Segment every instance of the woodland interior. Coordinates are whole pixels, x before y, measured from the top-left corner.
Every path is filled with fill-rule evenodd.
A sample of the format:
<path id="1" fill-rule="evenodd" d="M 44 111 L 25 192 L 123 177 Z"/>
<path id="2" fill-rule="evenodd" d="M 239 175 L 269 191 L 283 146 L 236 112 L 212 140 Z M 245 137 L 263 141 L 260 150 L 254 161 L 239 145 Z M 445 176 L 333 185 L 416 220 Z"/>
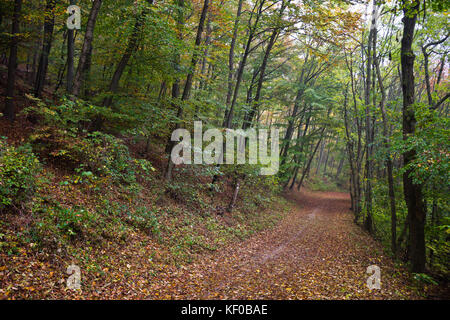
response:
<path id="1" fill-rule="evenodd" d="M 450 45 L 449 0 L 0 0 L 0 299 L 148 299 L 152 300 L 255 299 L 283 300 L 448 299 L 450 270 L 449 59 Z M 270 134 L 267 146 L 276 144 L 279 169 L 274 175 L 262 175 L 266 163 L 175 164 L 171 154 L 178 144 L 171 136 L 178 128 L 190 131 L 193 145 L 205 149 L 213 140 L 193 141 L 194 123 L 201 123 L 203 131 L 258 130 L 279 131 L 279 142 Z M 370 285 L 371 270 L 379 270 L 382 277 Z M 250 158 L 251 139 L 243 144 L 244 155 Z"/>

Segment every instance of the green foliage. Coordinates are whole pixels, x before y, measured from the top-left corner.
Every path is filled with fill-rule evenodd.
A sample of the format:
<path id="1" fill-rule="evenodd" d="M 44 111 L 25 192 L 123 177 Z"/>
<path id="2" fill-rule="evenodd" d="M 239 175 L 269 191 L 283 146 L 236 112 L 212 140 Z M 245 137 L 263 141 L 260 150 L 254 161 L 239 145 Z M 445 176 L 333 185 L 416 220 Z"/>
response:
<path id="1" fill-rule="evenodd" d="M 22 206 L 26 205 L 33 195 L 38 185 L 38 176 L 41 171 L 41 165 L 38 159 L 33 153 L 30 146 L 26 145 L 15 147 L 7 144 L 2 137 L 0 139 L 0 210 L 11 206 L 17 209 Z"/>
<path id="2" fill-rule="evenodd" d="M 88 226 L 95 221 L 93 216 L 85 209 L 80 207 L 76 208 L 69 208 L 61 206 L 58 202 L 53 202 L 49 203 L 41 200 L 41 202 L 36 203 L 33 208 L 33 213 L 39 216 L 37 217 L 30 229 L 30 236 L 32 241 L 42 246 L 46 245 L 52 247 L 67 243 L 69 241 L 80 237 Z"/>
<path id="3" fill-rule="evenodd" d="M 173 181 L 168 183 L 166 187 L 166 192 L 170 197 L 192 209 L 198 210 L 200 213 L 205 214 L 210 206 L 204 199 L 200 187 L 195 186 L 188 182 L 183 182 Z"/>
<path id="4" fill-rule="evenodd" d="M 429 275 L 422 273 L 415 273 L 414 275 L 414 279 L 420 283 L 423 284 L 432 284 L 437 285 L 438 283 Z"/>
<path id="5" fill-rule="evenodd" d="M 343 191 L 337 186 L 336 182 L 327 180 L 326 178 L 323 178 L 319 176 L 313 176 L 308 179 L 307 184 L 308 188 L 314 191 Z"/>
<path id="6" fill-rule="evenodd" d="M 64 246 L 77 241 L 100 243 L 106 239 L 118 242 L 124 241 L 128 234 L 128 228 L 123 217 L 128 208 L 123 208 L 119 206 L 106 203 L 101 204 L 94 210 L 89 210 L 81 205 L 70 207 L 63 205 L 56 200 L 48 199 L 41 199 L 33 205 L 33 213 L 36 217 L 31 226 L 29 232 L 30 241 L 38 244 L 40 248 L 54 248 Z"/>
<path id="7" fill-rule="evenodd" d="M 82 208 L 66 208 L 56 207 L 54 211 L 49 215 L 55 215 L 57 228 L 64 234 L 71 236 L 75 236 L 80 233 L 83 228 L 87 226 L 87 224 L 90 220 L 90 216 L 88 211 Z"/>
<path id="8" fill-rule="evenodd" d="M 156 209 L 156 211 L 150 210 L 144 207 L 138 207 L 135 212 L 128 212 L 128 218 L 131 222 L 133 224 L 142 229 L 143 229 L 151 234 L 155 235 L 159 238 L 161 234 L 160 227 L 157 216 L 158 212 Z"/>
<path id="9" fill-rule="evenodd" d="M 132 159 L 127 146 L 121 140 L 110 134 L 98 132 L 89 133 L 83 127 L 85 120 L 98 115 L 99 110 L 93 111 L 96 107 L 82 102 L 76 103 L 68 100 L 58 107 L 49 107 L 38 100 L 37 106 L 25 110 L 26 115 L 33 113 L 42 118 L 42 123 L 30 137 L 30 141 L 36 151 L 53 159 L 60 165 L 70 166 L 86 177 L 91 174 L 107 178 L 114 183 L 132 184 L 136 182 L 136 171 L 141 170 L 147 173 L 155 170 L 149 161 L 141 159 Z"/>
<path id="10" fill-rule="evenodd" d="M 413 171 L 412 176 L 417 184 L 421 184 L 428 185 L 430 190 L 435 190 L 434 186 L 439 186 L 439 191 L 443 197 L 450 191 L 450 154 L 448 151 L 450 147 L 448 140 L 450 134 L 448 118 L 440 116 L 438 112 L 429 109 L 427 105 L 421 104 L 417 104 L 416 108 L 417 124 L 417 134 L 406 141 L 405 146 L 406 150 L 415 149 L 417 154 L 416 159 L 405 168 Z"/>
<path id="11" fill-rule="evenodd" d="M 113 130 L 117 132 L 128 128 L 136 124 L 137 118 L 122 112 L 117 112 L 110 108 L 99 106 L 90 102 L 79 100 L 74 101 L 64 98 L 60 105 L 46 104 L 41 100 L 30 95 L 25 95 L 34 105 L 23 110 L 22 114 L 39 119 L 41 125 L 55 127 L 68 131 L 72 134 L 81 133 L 91 129 L 95 125 L 94 122 L 100 118 Z"/>

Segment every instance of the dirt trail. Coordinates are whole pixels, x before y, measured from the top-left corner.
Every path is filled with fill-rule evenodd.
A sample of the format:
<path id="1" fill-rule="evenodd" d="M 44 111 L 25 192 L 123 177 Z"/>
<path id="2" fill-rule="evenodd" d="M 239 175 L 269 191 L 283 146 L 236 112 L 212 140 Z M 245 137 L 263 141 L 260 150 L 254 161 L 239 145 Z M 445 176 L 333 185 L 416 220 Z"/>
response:
<path id="1" fill-rule="evenodd" d="M 237 243 L 225 250 L 216 253 L 173 274 L 162 282 L 154 283 L 154 289 L 159 289 L 159 298 L 190 299 L 394 299 L 417 298 L 409 287 L 405 270 L 395 269 L 392 260 L 383 253 L 382 247 L 352 222 L 352 214 L 348 212 L 350 203 L 348 194 L 332 192 L 304 192 L 287 194 L 288 199 L 296 202 L 299 207 L 273 229 L 262 232 L 243 242 Z M 366 271 L 369 265 L 378 265 L 381 269 L 381 290 L 370 291 L 366 285 L 368 275 Z M 158 297 L 148 297 L 154 299 Z"/>

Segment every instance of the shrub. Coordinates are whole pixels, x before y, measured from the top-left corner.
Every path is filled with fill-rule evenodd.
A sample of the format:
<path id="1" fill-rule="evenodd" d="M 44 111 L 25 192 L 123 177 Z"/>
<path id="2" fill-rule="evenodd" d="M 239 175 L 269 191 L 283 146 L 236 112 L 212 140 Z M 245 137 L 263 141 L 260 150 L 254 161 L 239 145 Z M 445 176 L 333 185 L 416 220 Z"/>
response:
<path id="1" fill-rule="evenodd" d="M 153 234 L 159 237 L 161 233 L 160 230 L 160 225 L 155 213 L 152 211 L 144 207 L 140 207 L 133 213 L 128 212 L 128 218 L 130 222 L 136 226 L 145 230 L 149 231 L 149 233 Z"/>
<path id="2" fill-rule="evenodd" d="M 0 210 L 9 207 L 13 207 L 17 209 L 24 206 L 28 203 L 35 191 L 37 186 L 37 177 L 41 170 L 41 165 L 37 157 L 33 154 L 29 145 L 25 145 L 17 147 L 11 146 L 6 143 L 2 137 L 0 140 Z"/>
<path id="3" fill-rule="evenodd" d="M 61 165 L 71 166 L 81 172 L 91 172 L 97 176 L 106 177 L 115 183 L 120 183 L 131 184 L 136 182 L 136 170 L 141 170 L 147 172 L 155 170 L 148 160 L 132 160 L 127 146 L 123 144 L 121 140 L 111 135 L 98 132 L 91 133 L 84 136 L 80 136 L 72 135 L 69 131 L 52 128 L 42 128 L 42 131 L 35 134 L 31 137 L 35 147 L 39 152 L 47 154 Z"/>
<path id="4" fill-rule="evenodd" d="M 147 160 L 133 160 L 129 153 L 128 147 L 119 139 L 112 135 L 99 132 L 88 133 L 86 119 L 93 119 L 105 113 L 103 109 L 81 101 L 77 102 L 66 100 L 59 106 L 46 105 L 38 99 L 28 97 L 36 102 L 36 106 L 24 109 L 25 114 L 37 116 L 41 119 L 40 124 L 29 138 L 35 151 L 55 161 L 59 166 L 75 168 L 79 168 L 82 172 L 91 172 L 96 175 L 110 178 L 113 182 L 131 184 L 137 180 L 135 174 L 138 169 L 147 172 L 154 169 Z"/>

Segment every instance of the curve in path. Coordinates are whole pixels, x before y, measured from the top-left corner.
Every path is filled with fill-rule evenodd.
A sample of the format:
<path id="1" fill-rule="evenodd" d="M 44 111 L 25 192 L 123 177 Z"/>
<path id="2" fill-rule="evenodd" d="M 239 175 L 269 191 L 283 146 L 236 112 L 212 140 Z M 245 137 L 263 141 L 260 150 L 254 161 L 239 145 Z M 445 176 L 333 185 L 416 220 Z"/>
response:
<path id="1" fill-rule="evenodd" d="M 333 192 L 314 192 L 288 193 L 287 198 L 296 203 L 296 209 L 292 212 L 275 228 L 258 233 L 246 241 L 233 244 L 229 248 L 213 254 L 172 274 L 164 281 L 164 285 L 159 284 L 154 288 L 160 292 L 160 297 L 170 297 L 176 299 L 408 299 L 417 298 L 409 286 L 406 270 L 395 268 L 393 261 L 383 253 L 382 247 L 360 228 L 353 223 L 353 217 L 349 210 L 350 201 L 348 194 Z M 378 265 L 381 269 L 381 290 L 369 290 L 366 284 L 369 276 L 366 272 L 369 265 Z"/>

